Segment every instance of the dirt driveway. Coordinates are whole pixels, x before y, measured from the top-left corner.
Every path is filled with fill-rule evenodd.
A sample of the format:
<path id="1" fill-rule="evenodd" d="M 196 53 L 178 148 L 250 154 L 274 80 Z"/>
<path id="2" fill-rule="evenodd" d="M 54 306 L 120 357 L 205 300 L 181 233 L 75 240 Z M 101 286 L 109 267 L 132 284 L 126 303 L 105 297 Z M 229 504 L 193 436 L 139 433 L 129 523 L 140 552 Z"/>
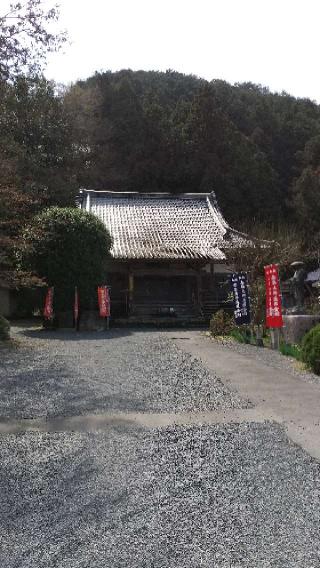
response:
<path id="1" fill-rule="evenodd" d="M 320 567 L 319 512 L 320 469 L 312 448 L 308 451 L 294 442 L 288 427 L 296 407 L 291 399 L 286 411 L 285 391 L 277 408 L 271 405 L 274 387 L 266 384 L 258 368 L 241 356 L 222 348 L 218 350 L 197 332 L 137 330 L 112 330 L 103 334 L 48 333 L 17 327 L 14 332 L 20 343 L 17 348 L 0 348 L 0 447 L 1 455 L 0 478 L 0 565 L 9 568 L 67 567 L 192 568 L 198 567 L 239 568 L 292 567 L 313 568 Z M 318 389 L 317 385 L 305 384 L 305 388 Z"/>

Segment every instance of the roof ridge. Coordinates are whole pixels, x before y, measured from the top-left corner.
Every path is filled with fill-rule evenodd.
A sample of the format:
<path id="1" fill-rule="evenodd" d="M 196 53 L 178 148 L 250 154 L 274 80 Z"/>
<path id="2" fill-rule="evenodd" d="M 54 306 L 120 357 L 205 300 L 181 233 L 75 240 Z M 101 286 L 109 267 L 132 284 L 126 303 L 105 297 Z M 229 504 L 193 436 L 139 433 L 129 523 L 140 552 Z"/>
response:
<path id="1" fill-rule="evenodd" d="M 128 191 L 99 190 L 81 188 L 79 190 L 79 194 L 87 193 L 104 194 L 127 197 L 128 196 L 136 196 L 144 198 L 155 198 L 159 197 L 166 198 L 179 198 L 183 197 L 188 198 L 206 198 L 210 196 L 210 193 L 182 193 L 160 192 L 150 192 Z"/>
<path id="2" fill-rule="evenodd" d="M 215 192 L 213 191 L 208 195 L 207 199 L 208 207 L 211 214 L 212 214 L 216 221 L 223 231 L 224 236 L 231 228 L 230 226 L 225 219 L 218 204 Z"/>

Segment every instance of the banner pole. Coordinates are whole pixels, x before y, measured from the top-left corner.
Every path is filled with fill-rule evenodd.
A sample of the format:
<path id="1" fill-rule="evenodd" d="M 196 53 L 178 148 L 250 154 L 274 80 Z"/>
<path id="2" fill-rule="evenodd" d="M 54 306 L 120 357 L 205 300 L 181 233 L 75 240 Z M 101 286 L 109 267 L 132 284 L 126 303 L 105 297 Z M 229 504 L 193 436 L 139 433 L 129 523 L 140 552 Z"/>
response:
<path id="1" fill-rule="evenodd" d="M 76 333 L 78 330 L 79 310 L 79 303 L 78 292 L 78 288 L 79 287 L 75 286 L 75 290 L 74 305 L 74 312 L 75 328 Z"/>
<path id="2" fill-rule="evenodd" d="M 272 349 L 275 350 L 279 350 L 280 344 L 280 328 L 270 328 L 271 346 Z"/>

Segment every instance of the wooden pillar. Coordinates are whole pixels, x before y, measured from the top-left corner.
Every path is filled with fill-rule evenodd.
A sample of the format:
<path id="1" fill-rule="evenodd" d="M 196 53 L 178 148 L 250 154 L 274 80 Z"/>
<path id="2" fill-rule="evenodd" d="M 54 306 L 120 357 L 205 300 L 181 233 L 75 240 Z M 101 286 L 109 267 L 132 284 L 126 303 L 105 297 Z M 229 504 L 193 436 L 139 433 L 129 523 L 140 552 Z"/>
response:
<path id="1" fill-rule="evenodd" d="M 270 331 L 271 344 L 271 348 L 275 350 L 279 350 L 280 344 L 280 328 L 271 328 Z"/>
<path id="2" fill-rule="evenodd" d="M 129 299 L 128 305 L 128 309 L 129 315 L 131 314 L 133 306 L 133 302 L 134 286 L 134 275 L 132 271 L 129 271 L 129 283 L 128 288 L 129 292 L 129 296 L 128 301 Z"/>
<path id="3" fill-rule="evenodd" d="M 202 311 L 202 276 L 201 271 L 199 268 L 197 275 L 197 296 L 198 312 L 201 313 Z"/>
<path id="4" fill-rule="evenodd" d="M 214 292 L 215 283 L 214 272 L 214 264 L 212 261 L 210 264 L 210 291 L 213 292 Z"/>

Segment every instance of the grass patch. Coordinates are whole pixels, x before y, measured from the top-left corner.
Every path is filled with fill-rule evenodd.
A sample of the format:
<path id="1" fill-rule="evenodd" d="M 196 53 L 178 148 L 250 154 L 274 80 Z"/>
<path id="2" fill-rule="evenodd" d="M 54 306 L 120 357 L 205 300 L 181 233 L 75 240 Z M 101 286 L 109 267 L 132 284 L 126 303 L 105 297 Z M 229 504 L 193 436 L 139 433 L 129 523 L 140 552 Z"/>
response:
<path id="1" fill-rule="evenodd" d="M 236 340 L 237 342 L 242 343 L 250 343 L 250 337 L 238 329 L 234 329 L 230 331 L 229 336 Z"/>
<path id="2" fill-rule="evenodd" d="M 302 353 L 301 348 L 299 345 L 295 345 L 287 344 L 283 342 L 280 343 L 279 351 L 280 351 L 282 355 L 292 357 L 298 360 L 298 361 L 302 361 Z"/>

